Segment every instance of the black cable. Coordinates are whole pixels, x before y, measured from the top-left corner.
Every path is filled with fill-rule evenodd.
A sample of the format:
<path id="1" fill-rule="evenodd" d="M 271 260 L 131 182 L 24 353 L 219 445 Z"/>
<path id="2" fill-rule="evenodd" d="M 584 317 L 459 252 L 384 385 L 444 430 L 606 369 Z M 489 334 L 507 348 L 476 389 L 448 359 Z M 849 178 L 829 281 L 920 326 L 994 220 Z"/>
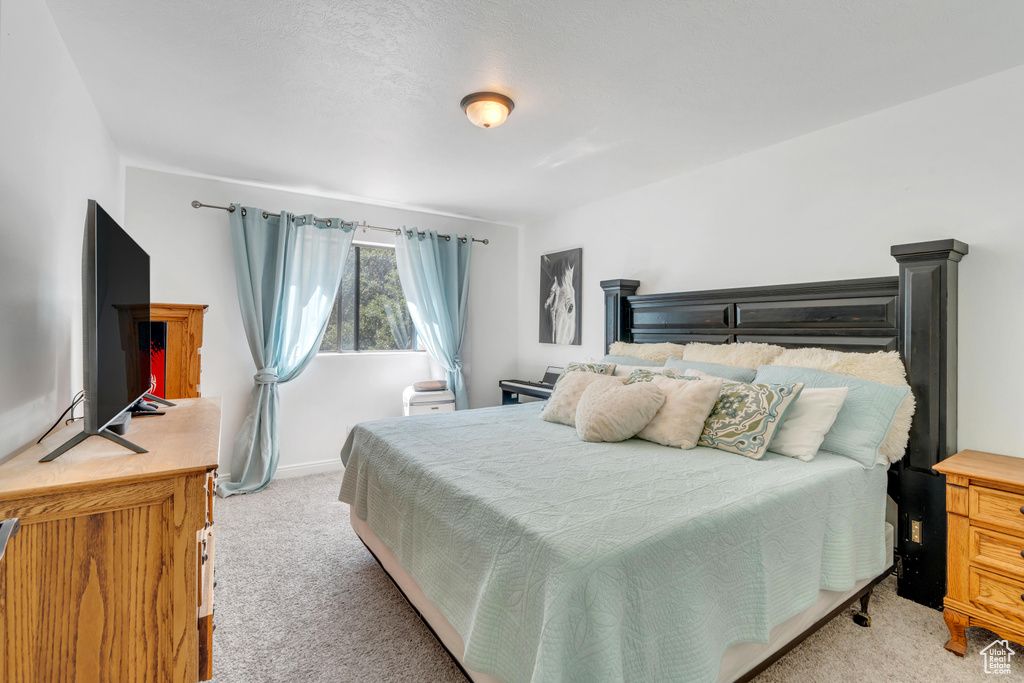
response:
<path id="1" fill-rule="evenodd" d="M 84 391 L 79 391 L 75 396 L 70 406 L 66 409 L 52 426 L 36 441 L 38 445 L 44 438 L 58 426 L 61 421 L 68 413 L 73 411 L 76 406 L 84 400 Z"/>

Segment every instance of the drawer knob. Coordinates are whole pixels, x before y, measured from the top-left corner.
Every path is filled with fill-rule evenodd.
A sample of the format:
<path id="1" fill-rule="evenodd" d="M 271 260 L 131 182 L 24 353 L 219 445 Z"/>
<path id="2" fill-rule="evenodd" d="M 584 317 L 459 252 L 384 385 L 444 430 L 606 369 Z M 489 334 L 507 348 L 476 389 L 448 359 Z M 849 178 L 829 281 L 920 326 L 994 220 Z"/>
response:
<path id="1" fill-rule="evenodd" d="M 1023 505 L 1020 509 L 1021 513 L 1024 514 L 1024 507 Z"/>

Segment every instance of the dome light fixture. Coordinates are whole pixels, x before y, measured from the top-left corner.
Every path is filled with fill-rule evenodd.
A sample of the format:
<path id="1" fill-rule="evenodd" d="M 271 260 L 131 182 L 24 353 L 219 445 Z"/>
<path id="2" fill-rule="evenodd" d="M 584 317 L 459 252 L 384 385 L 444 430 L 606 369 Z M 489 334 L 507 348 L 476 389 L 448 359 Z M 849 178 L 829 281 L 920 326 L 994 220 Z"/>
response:
<path id="1" fill-rule="evenodd" d="M 466 96 L 462 100 L 460 106 L 474 125 L 485 128 L 497 127 L 504 123 L 510 113 L 514 108 L 514 102 L 508 97 L 496 92 L 477 92 Z"/>

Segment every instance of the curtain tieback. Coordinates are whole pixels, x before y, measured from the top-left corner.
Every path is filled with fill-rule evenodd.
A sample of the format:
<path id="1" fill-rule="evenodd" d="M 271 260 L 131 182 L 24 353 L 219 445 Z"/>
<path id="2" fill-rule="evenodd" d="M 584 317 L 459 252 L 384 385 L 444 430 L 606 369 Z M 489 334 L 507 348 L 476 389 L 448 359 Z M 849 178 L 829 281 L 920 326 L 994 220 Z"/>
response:
<path id="1" fill-rule="evenodd" d="M 268 384 L 273 384 L 279 381 L 276 367 L 270 367 L 259 370 L 254 376 L 254 381 L 257 385 Z"/>

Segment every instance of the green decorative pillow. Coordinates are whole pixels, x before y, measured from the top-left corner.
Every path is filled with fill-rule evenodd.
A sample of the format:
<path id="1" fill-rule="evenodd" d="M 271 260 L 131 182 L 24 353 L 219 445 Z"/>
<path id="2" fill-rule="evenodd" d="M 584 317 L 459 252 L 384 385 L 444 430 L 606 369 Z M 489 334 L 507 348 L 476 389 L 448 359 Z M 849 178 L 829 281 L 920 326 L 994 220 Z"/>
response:
<path id="1" fill-rule="evenodd" d="M 633 371 L 625 381 L 626 385 L 631 384 L 645 382 L 651 382 L 655 376 L 661 376 L 673 379 L 688 380 L 700 379 L 697 377 L 684 375 L 682 372 L 666 368 L 662 368 L 657 371 L 638 369 Z"/>
<path id="2" fill-rule="evenodd" d="M 698 445 L 705 446 L 750 457 L 759 460 L 767 450 L 772 438 L 781 425 L 789 408 L 795 401 L 803 388 L 803 383 L 797 382 L 790 384 L 749 384 L 743 383 L 725 384 L 705 424 Z"/>
<path id="3" fill-rule="evenodd" d="M 599 363 L 573 362 L 567 364 L 565 368 L 559 377 L 559 380 L 567 374 L 573 372 L 583 372 L 601 375 L 612 375 L 616 366 L 614 363 Z"/>

